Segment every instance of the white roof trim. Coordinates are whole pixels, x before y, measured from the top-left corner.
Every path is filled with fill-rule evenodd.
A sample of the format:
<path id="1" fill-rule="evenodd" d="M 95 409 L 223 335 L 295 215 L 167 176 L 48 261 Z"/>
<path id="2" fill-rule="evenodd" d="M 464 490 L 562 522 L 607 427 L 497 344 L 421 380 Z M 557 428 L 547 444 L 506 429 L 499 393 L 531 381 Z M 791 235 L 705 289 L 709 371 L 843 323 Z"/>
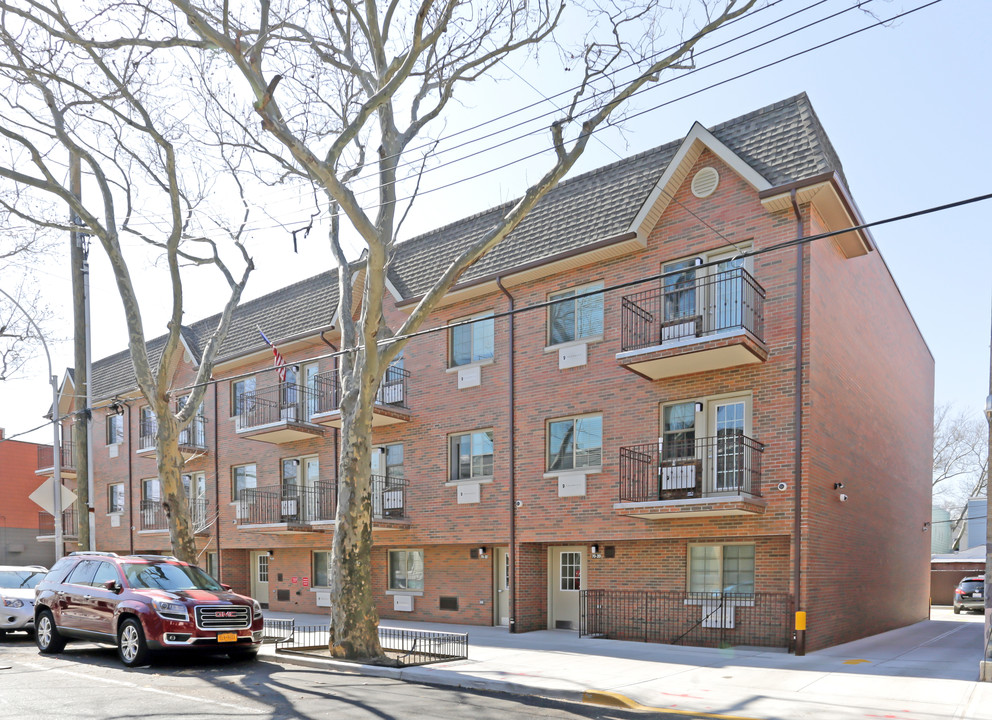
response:
<path id="1" fill-rule="evenodd" d="M 193 368 L 198 368 L 200 364 L 198 356 L 188 344 L 184 335 L 180 331 L 180 340 L 185 352 L 190 358 L 191 363 Z"/>
<path id="2" fill-rule="evenodd" d="M 627 231 L 637 232 L 639 237 L 645 237 L 671 201 L 672 197 L 701 153 L 704 147 L 709 149 L 743 179 L 759 192 L 772 188 L 771 183 L 756 171 L 699 123 L 695 122 L 661 177 L 638 212 Z"/>

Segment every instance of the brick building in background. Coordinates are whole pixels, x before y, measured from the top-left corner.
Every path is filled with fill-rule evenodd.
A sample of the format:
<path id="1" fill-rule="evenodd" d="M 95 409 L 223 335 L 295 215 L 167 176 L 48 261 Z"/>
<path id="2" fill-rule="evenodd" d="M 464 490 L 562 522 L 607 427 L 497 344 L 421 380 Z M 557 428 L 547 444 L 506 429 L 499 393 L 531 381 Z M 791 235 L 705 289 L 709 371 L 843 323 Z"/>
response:
<path id="1" fill-rule="evenodd" d="M 373 509 L 375 590 L 380 617 L 505 626 L 515 631 L 555 628 L 664 642 L 790 645 L 794 610 L 807 612 L 810 650 L 919 621 L 928 614 L 928 583 L 933 360 L 870 234 L 862 231 L 775 249 L 779 243 L 861 223 L 837 157 L 804 94 L 711 128 L 694 125 L 685 138 L 568 180 L 555 189 L 508 239 L 466 273 L 430 319 L 435 328 L 461 319 L 475 322 L 415 338 L 382 382 L 376 409 Z M 279 611 L 315 612 L 328 603 L 326 584 L 337 484 L 336 273 L 325 273 L 244 304 L 236 312 L 200 414 L 183 434 L 187 478 L 204 567 Z M 152 419 L 137 395 L 129 355 L 125 352 L 93 363 L 97 540 L 101 551 L 169 551 L 155 471 Z M 466 240 L 485 230 L 506 206 L 473 216 L 398 245 L 390 268 L 387 322 L 394 330 Z M 183 328 L 186 355 L 173 370 L 177 403 L 193 377 L 202 340 L 216 316 Z M 256 325 L 276 344 L 289 365 L 286 382 L 279 383 Z M 880 586 L 896 589 L 881 605 L 862 590 Z"/>
<path id="2" fill-rule="evenodd" d="M 0 506 L 0 565 L 39 565 L 50 567 L 55 560 L 53 519 L 51 514 L 43 511 L 30 497 L 50 476 L 42 468 L 53 466 L 52 446 L 5 438 L 5 430 L 0 427 L 0 486 L 4 498 Z M 69 508 L 66 514 L 68 530 L 72 530 L 73 509 Z M 65 553 L 75 549 L 66 545 Z"/>

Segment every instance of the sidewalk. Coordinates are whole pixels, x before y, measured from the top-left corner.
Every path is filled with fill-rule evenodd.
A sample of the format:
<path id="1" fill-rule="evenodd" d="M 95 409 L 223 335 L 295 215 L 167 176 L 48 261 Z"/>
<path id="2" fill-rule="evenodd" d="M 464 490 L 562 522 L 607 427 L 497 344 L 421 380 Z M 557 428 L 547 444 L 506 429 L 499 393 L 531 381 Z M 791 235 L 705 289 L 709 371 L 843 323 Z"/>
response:
<path id="1" fill-rule="evenodd" d="M 827 720 L 873 717 L 919 720 L 992 720 L 992 683 L 977 683 L 982 637 L 982 615 L 953 616 L 949 609 L 935 607 L 930 621 L 799 657 L 780 651 L 756 649 L 717 650 L 583 638 L 569 632 L 543 631 L 513 635 L 501 628 L 383 620 L 385 626 L 469 633 L 469 659 L 405 669 L 371 667 L 275 653 L 273 645 L 265 645 L 261 657 L 288 664 L 396 678 L 409 681 L 588 702 L 716 715 L 728 718 L 806 718 Z M 324 616 L 296 614 L 297 625 L 319 625 L 328 622 Z M 289 618 L 293 614 L 266 612 L 266 618 Z"/>

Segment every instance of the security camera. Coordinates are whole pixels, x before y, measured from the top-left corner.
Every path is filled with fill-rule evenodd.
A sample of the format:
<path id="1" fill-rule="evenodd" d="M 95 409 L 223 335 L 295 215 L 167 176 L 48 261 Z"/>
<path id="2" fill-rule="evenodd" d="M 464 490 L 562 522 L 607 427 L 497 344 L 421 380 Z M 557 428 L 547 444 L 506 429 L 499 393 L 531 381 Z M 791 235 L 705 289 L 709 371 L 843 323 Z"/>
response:
<path id="1" fill-rule="evenodd" d="M 846 502 L 848 499 L 848 495 L 843 493 L 842 492 L 839 496 L 839 500 L 842 502 Z"/>
<path id="2" fill-rule="evenodd" d="M 837 490 L 842 489 L 845 487 L 843 482 L 835 482 L 834 485 L 834 489 Z"/>
<path id="3" fill-rule="evenodd" d="M 788 489 L 788 484 L 785 482 L 781 482 L 777 484 L 777 489 L 780 491 L 784 491 Z"/>
<path id="4" fill-rule="evenodd" d="M 515 500 L 514 504 L 516 508 L 519 508 L 523 506 L 523 501 L 518 499 L 519 500 Z"/>

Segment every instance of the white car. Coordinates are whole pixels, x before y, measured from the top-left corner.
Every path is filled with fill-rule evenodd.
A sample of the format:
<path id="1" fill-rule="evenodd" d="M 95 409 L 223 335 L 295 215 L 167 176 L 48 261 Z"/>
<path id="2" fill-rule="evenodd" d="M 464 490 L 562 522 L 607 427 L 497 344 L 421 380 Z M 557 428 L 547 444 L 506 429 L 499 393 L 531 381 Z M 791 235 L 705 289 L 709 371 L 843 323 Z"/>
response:
<path id="1" fill-rule="evenodd" d="M 0 565 L 0 635 L 10 631 L 21 631 L 34 632 L 34 609 L 35 587 L 47 574 L 47 569 L 41 566 L 12 566 Z"/>

